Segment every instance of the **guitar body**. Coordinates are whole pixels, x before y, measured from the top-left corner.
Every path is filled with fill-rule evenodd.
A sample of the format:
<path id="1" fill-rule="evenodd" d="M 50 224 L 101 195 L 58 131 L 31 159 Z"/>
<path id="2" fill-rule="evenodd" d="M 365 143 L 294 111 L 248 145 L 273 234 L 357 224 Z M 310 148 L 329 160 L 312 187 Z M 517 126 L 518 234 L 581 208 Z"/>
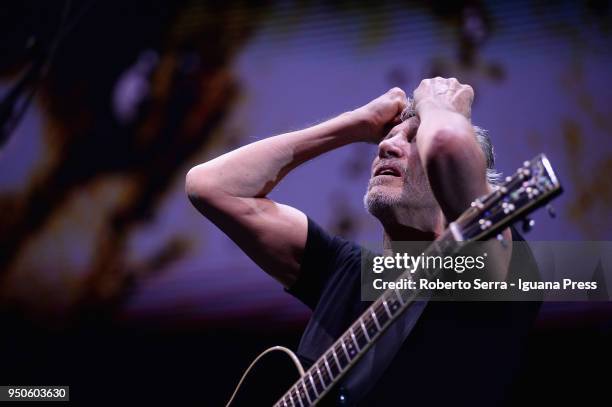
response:
<path id="1" fill-rule="evenodd" d="M 240 386 L 234 399 L 229 406 L 233 407 L 246 406 L 272 406 L 281 398 L 288 388 L 300 378 L 299 372 L 292 360 L 285 354 L 281 352 L 272 352 L 258 360 L 249 372 Z"/>

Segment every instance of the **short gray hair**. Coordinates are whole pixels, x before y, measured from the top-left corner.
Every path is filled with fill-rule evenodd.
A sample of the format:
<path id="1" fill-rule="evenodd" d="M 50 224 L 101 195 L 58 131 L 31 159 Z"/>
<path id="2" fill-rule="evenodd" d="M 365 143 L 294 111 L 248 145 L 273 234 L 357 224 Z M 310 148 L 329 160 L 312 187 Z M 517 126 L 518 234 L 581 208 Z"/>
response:
<path id="1" fill-rule="evenodd" d="M 477 140 L 484 154 L 486 162 L 486 177 L 488 182 L 493 185 L 497 185 L 501 179 L 501 173 L 495 169 L 495 153 L 494 148 L 490 139 L 488 130 L 475 125 L 473 125 L 474 132 Z"/>
<path id="2" fill-rule="evenodd" d="M 475 125 L 473 125 L 473 128 L 475 136 L 485 157 L 486 163 L 486 178 L 489 184 L 494 185 L 499 184 L 502 174 L 495 169 L 495 154 L 488 130 Z M 411 117 L 417 116 L 413 98 L 409 97 L 408 100 L 408 105 L 400 115 L 400 119 L 404 121 Z"/>

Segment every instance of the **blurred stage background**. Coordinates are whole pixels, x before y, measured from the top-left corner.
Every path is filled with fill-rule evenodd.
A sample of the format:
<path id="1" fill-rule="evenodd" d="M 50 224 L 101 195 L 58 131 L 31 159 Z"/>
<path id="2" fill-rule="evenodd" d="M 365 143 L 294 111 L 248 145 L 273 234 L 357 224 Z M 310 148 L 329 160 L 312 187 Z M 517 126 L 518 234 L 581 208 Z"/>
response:
<path id="1" fill-rule="evenodd" d="M 2 319 L 1 384 L 70 384 L 72 398 L 90 403 L 114 401 L 121 397 L 134 401 L 197 400 L 204 406 L 224 403 L 249 360 L 272 343 L 295 347 L 309 312 L 264 274 L 226 237 L 193 209 L 184 195 L 184 176 L 190 167 L 246 143 L 313 124 L 368 102 L 395 85 L 411 92 L 424 77 L 453 76 L 476 89 L 473 122 L 490 130 L 500 169 L 509 175 L 526 159 L 545 151 L 564 183 L 565 193 L 554 203 L 558 218 L 551 220 L 541 211 L 535 216 L 536 228 L 527 238 L 533 240 L 611 240 L 612 166 L 611 6 L 609 1 L 563 2 L 372 2 L 362 1 L 324 2 L 86 1 L 5 2 L 1 17 L 0 92 L 2 96 L 0 146 L 0 309 Z M 609 366 L 612 310 L 609 303 L 573 304 L 544 304 L 516 397 L 535 391 L 537 401 L 562 400 L 598 388 L 594 366 Z M 292 173 L 272 194 L 273 199 L 298 207 L 333 232 L 358 241 L 374 241 L 382 235 L 379 225 L 361 207 L 375 146 L 352 145 L 314 160 Z"/>

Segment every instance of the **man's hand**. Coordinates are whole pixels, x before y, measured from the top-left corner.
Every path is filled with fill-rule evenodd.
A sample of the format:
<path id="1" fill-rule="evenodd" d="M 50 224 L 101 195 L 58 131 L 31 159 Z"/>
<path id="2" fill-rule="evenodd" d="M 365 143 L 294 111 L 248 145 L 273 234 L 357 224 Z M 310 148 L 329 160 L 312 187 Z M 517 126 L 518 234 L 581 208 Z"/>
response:
<path id="1" fill-rule="evenodd" d="M 474 92 L 471 86 L 459 83 L 457 79 L 453 78 L 446 79 L 446 78 L 437 77 L 432 79 L 426 79 L 422 80 L 418 88 L 414 91 L 415 105 L 417 113 L 420 117 L 424 111 L 429 109 L 453 111 L 462 115 L 469 120 L 471 116 L 471 107 L 474 97 Z"/>
<path id="2" fill-rule="evenodd" d="M 358 120 L 367 125 L 361 138 L 365 141 L 373 143 L 378 143 L 386 134 L 389 129 L 401 122 L 400 115 L 407 105 L 407 98 L 405 92 L 398 87 L 394 87 L 384 94 L 352 112 Z"/>

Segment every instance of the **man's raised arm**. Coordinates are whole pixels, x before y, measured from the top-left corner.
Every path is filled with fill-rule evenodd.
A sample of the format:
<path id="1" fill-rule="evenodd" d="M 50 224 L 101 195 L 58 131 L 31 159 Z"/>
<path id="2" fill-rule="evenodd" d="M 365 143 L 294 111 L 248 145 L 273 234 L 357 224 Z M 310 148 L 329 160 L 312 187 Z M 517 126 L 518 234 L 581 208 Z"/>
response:
<path id="1" fill-rule="evenodd" d="M 491 187 L 486 180 L 486 160 L 484 154 L 477 141 L 471 121 L 471 107 L 475 93 L 470 85 L 462 85 L 454 78 L 447 79 L 438 77 L 423 80 L 414 93 L 416 110 L 420 120 L 416 141 L 421 161 L 425 169 L 432 190 L 448 222 L 452 222 L 467 209 L 474 199 L 491 191 Z M 490 255 L 486 274 L 494 280 L 504 280 L 507 275 L 512 249 L 510 228 L 507 228 L 500 233 L 509 244 L 503 245 L 494 239 L 490 239 L 486 246 Z"/>
<path id="2" fill-rule="evenodd" d="M 232 239 L 253 260 L 264 270 L 282 283 L 285 287 L 289 287 L 296 281 L 307 236 L 307 217 L 297 209 L 275 202 L 265 197 L 289 171 L 308 160 L 326 152 L 350 143 L 360 141 L 377 142 L 383 135 L 386 128 L 399 122 L 399 115 L 406 105 L 406 96 L 400 88 L 393 89 L 364 106 L 309 128 L 272 137 L 244 146 L 191 169 L 186 176 L 186 192 L 193 205 Z"/>
<path id="3" fill-rule="evenodd" d="M 416 141 L 421 161 L 425 168 L 432 190 L 448 221 L 452 221 L 468 208 L 473 199 L 488 192 L 489 188 L 485 175 L 486 163 L 484 155 L 476 139 L 471 122 L 471 107 L 474 96 L 473 89 L 468 85 L 462 85 L 454 78 L 447 79 L 438 77 L 423 80 L 414 93 L 416 110 L 420 120 Z"/>

